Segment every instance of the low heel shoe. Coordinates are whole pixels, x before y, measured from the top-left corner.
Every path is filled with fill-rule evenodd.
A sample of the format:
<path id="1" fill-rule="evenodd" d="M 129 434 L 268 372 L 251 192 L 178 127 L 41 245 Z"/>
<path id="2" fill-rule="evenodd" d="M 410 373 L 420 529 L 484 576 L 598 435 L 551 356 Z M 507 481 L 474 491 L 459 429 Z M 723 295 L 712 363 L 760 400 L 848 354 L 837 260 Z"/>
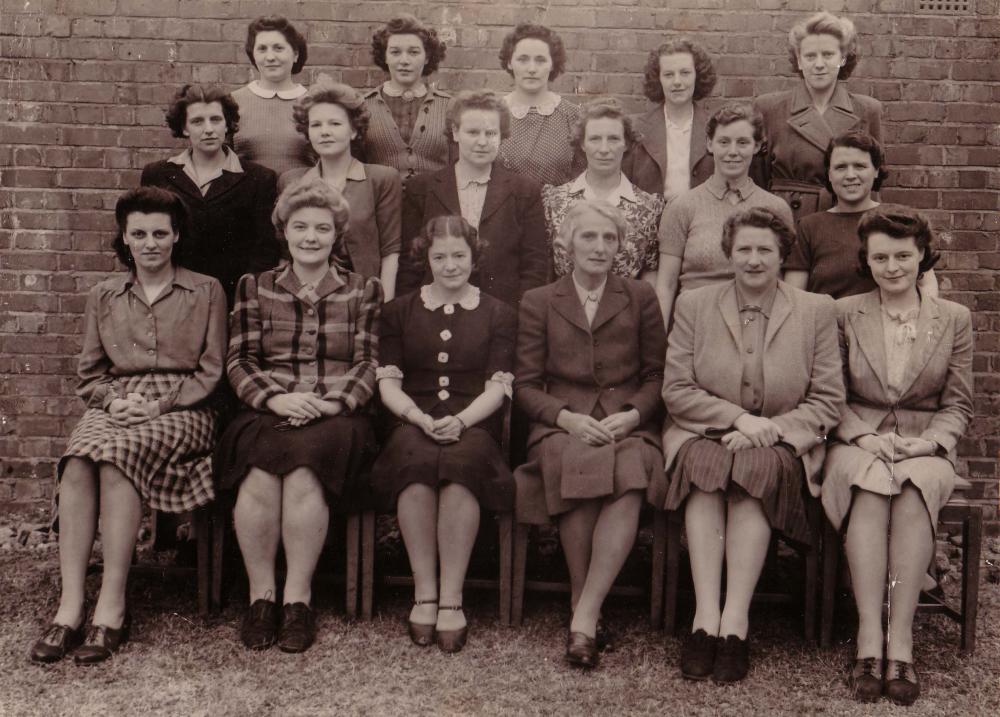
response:
<path id="1" fill-rule="evenodd" d="M 84 631 L 82 623 L 78 628 L 72 628 L 68 626 L 52 623 L 47 627 L 45 632 L 34 644 L 29 654 L 32 661 L 40 663 L 52 663 L 60 660 L 84 642 Z"/>
<path id="2" fill-rule="evenodd" d="M 277 643 L 280 650 L 287 653 L 300 653 L 308 649 L 315 642 L 316 630 L 315 615 L 311 608 L 303 602 L 283 605 L 281 625 L 278 631 Z"/>
<path id="3" fill-rule="evenodd" d="M 848 677 L 848 685 L 856 701 L 864 703 L 873 703 L 878 701 L 882 694 L 883 686 L 883 659 L 874 657 L 856 658 Z"/>
<path id="4" fill-rule="evenodd" d="M 564 658 L 567 663 L 573 666 L 591 670 L 598 665 L 599 655 L 595 639 L 590 637 L 583 633 L 570 631 L 567 638 L 566 652 Z"/>
<path id="5" fill-rule="evenodd" d="M 130 631 L 130 619 L 127 614 L 121 627 L 116 629 L 101 625 L 91 625 L 87 630 L 86 637 L 82 645 L 73 652 L 74 662 L 79 665 L 89 665 L 101 663 L 108 659 L 128 640 Z"/>
<path id="6" fill-rule="evenodd" d="M 712 677 L 716 683 L 725 684 L 737 682 L 745 678 L 749 670 L 749 649 L 748 640 L 739 638 L 733 634 L 718 638 L 716 654 Z"/>
<path id="7" fill-rule="evenodd" d="M 249 607 L 244 617 L 240 631 L 240 639 L 248 650 L 263 650 L 272 646 L 277 638 L 278 616 L 277 606 L 273 601 L 262 599 L 257 599 Z"/>
<path id="8" fill-rule="evenodd" d="M 680 665 L 681 674 L 684 678 L 692 680 L 705 680 L 712 676 L 715 662 L 718 640 L 716 636 L 708 635 L 705 630 L 700 628 L 686 636 L 681 648 Z"/>
<path id="9" fill-rule="evenodd" d="M 920 691 L 919 677 L 912 663 L 888 659 L 884 675 L 884 688 L 886 697 L 895 704 L 903 706 L 911 705 L 918 699 Z"/>

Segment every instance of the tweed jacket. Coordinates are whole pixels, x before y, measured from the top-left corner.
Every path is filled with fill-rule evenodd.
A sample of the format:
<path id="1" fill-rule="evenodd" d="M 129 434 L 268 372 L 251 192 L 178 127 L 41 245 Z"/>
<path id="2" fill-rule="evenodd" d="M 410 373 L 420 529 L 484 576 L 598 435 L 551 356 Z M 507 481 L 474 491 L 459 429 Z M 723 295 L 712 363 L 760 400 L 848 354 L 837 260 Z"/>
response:
<path id="1" fill-rule="evenodd" d="M 824 170 L 823 155 L 831 139 L 849 131 L 864 130 L 881 142 L 882 103 L 871 97 L 850 92 L 842 82 L 838 83 L 825 113 L 821 115 L 816 110 L 803 81 L 795 89 L 761 95 L 754 100 L 754 107 L 763 115 L 767 145 L 762 162 L 755 165 L 752 175 L 757 183 L 787 200 L 797 219 L 832 206 L 832 198 L 824 187 Z"/>
<path id="2" fill-rule="evenodd" d="M 836 302 L 841 351 L 848 394 L 841 422 L 832 435 L 839 441 L 849 443 L 866 434 L 882 433 L 892 430 L 902 437 L 918 437 L 937 442 L 943 454 L 954 464 L 956 446 L 973 415 L 973 391 L 972 364 L 973 348 L 971 314 L 968 308 L 954 302 L 927 296 L 922 297 L 915 338 L 898 401 L 891 401 L 888 392 L 885 349 L 880 298 L 878 289 L 865 294 L 842 298 Z"/>
<path id="3" fill-rule="evenodd" d="M 662 102 L 646 112 L 630 117 L 634 128 L 643 138 L 624 155 L 621 169 L 634 185 L 646 192 L 663 195 L 667 166 L 666 125 Z M 695 103 L 691 131 L 691 142 L 689 159 L 690 175 L 690 188 L 694 188 L 711 176 L 714 170 L 714 160 L 707 150 L 706 126 L 709 115 L 700 103 Z"/>
<path id="4" fill-rule="evenodd" d="M 812 495 L 819 495 L 818 473 L 824 459 L 826 434 L 837 424 L 845 398 L 837 340 L 834 301 L 828 296 L 803 292 L 779 281 L 764 341 L 764 399 L 760 415 L 773 419 L 782 431 L 782 440 L 803 461 Z M 668 413 L 663 440 L 666 467 L 669 471 L 681 446 L 693 436 L 721 437 L 746 410 L 741 405 L 741 335 L 735 280 L 687 291 L 678 297 L 667 352 L 663 396 Z"/>
<path id="5" fill-rule="evenodd" d="M 532 423 L 528 441 L 529 447 L 561 429 L 555 426 L 561 409 L 591 415 L 598 406 L 606 415 L 633 408 L 639 411 L 640 424 L 632 433 L 658 446 L 663 406 L 659 394 L 662 385 L 665 338 L 661 314 L 654 290 L 648 283 L 609 274 L 593 323 L 589 326 L 570 274 L 555 282 L 527 292 L 521 302 L 516 356 L 515 399 Z"/>
<path id="6" fill-rule="evenodd" d="M 541 198 L 541 187 L 533 180 L 516 175 L 494 162 L 477 233 L 488 243 L 469 282 L 515 308 L 526 290 L 543 285 L 549 280 L 551 260 L 547 247 L 545 218 Z M 435 172 L 415 177 L 405 186 L 402 219 L 403 250 L 397 277 L 396 295 L 400 296 L 433 281 L 423 257 L 412 256 L 410 249 L 414 239 L 430 219 L 443 215 L 462 215 L 454 164 Z"/>

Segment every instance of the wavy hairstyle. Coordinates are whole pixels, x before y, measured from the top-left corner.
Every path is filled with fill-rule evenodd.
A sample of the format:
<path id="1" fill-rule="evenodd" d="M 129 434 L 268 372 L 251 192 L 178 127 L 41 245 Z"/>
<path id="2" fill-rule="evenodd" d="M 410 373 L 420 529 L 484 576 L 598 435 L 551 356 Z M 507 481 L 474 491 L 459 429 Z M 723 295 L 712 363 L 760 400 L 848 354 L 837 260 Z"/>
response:
<path id="1" fill-rule="evenodd" d="M 309 141 L 309 113 L 312 108 L 321 104 L 333 104 L 339 106 L 346 112 L 351 128 L 358 134 L 352 142 L 352 149 L 357 151 L 363 141 L 370 122 L 370 113 L 365 104 L 362 94 L 346 84 L 334 82 L 327 77 L 309 87 L 308 91 L 297 100 L 293 106 L 293 121 L 297 130 Z"/>
<path id="2" fill-rule="evenodd" d="M 511 122 L 510 110 L 505 102 L 491 90 L 469 90 L 458 93 L 449 103 L 446 114 L 446 120 L 445 133 L 450 142 L 453 138 L 453 132 L 459 128 L 462 114 L 469 110 L 495 111 L 499 114 L 501 139 L 505 139 L 510 136 Z"/>
<path id="3" fill-rule="evenodd" d="M 754 141 L 762 145 L 765 137 L 764 117 L 749 104 L 739 103 L 731 103 L 717 110 L 709 119 L 706 125 L 706 134 L 709 139 L 713 139 L 717 128 L 721 126 L 727 126 L 738 121 L 746 121 L 752 124 Z"/>
<path id="4" fill-rule="evenodd" d="M 582 217 L 589 213 L 595 213 L 602 217 L 611 221 L 616 227 L 619 244 L 623 242 L 628 229 L 628 225 L 625 216 L 619 208 L 603 200 L 580 199 L 568 210 L 560 226 L 554 239 L 555 243 L 568 253 L 570 252 L 572 241 L 580 226 Z"/>
<path id="5" fill-rule="evenodd" d="M 187 109 L 191 104 L 218 102 L 221 106 L 227 127 L 227 142 L 238 132 L 240 115 L 238 103 L 232 98 L 231 94 L 221 87 L 214 85 L 186 84 L 180 88 L 165 113 L 166 122 L 175 138 L 184 138 Z"/>
<path id="6" fill-rule="evenodd" d="M 427 76 L 438 70 L 441 61 L 445 59 L 447 46 L 438 36 L 436 31 L 423 23 L 413 15 L 407 14 L 402 14 L 390 20 L 372 35 L 371 54 L 374 63 L 385 72 L 389 72 L 386 60 L 386 54 L 389 38 L 393 35 L 411 34 L 416 36 L 421 40 L 426 56 L 426 61 L 421 76 Z"/>
<path id="7" fill-rule="evenodd" d="M 896 204 L 882 204 L 865 212 L 860 220 L 857 231 L 861 246 L 858 253 L 859 265 L 859 274 L 864 277 L 873 277 L 867 262 L 868 256 L 868 240 L 871 235 L 877 232 L 885 234 L 894 239 L 913 238 L 918 249 L 923 250 L 923 257 L 919 264 L 918 273 L 921 277 L 934 266 L 940 258 L 940 254 L 932 249 L 934 233 L 927 217 L 922 213 L 907 206 Z"/>
<path id="8" fill-rule="evenodd" d="M 245 47 L 245 52 L 255 69 L 259 69 L 254 58 L 254 49 L 257 34 L 261 32 L 270 31 L 280 32 L 298 55 L 291 70 L 292 74 L 299 74 L 307 62 L 308 50 L 305 38 L 285 17 L 278 15 L 256 17 L 248 26 Z"/>
<path id="9" fill-rule="evenodd" d="M 774 233 L 780 256 L 783 262 L 790 254 L 796 241 L 795 231 L 778 214 L 767 208 L 757 207 L 742 211 L 730 216 L 724 224 L 721 245 L 722 250 L 727 258 L 731 258 L 734 241 L 738 230 L 743 227 L 750 227 L 770 230 Z"/>
<path id="10" fill-rule="evenodd" d="M 468 221 L 458 215 L 440 215 L 429 220 L 418 235 L 414 239 L 410 248 L 410 257 L 424 264 L 425 270 L 429 268 L 429 252 L 435 239 L 451 237 L 461 238 L 466 242 L 470 250 L 473 268 L 477 267 L 480 258 L 489 244 Z"/>
<path id="11" fill-rule="evenodd" d="M 524 39 L 534 39 L 542 41 L 548 46 L 552 62 L 552 67 L 547 81 L 552 82 L 564 72 L 567 58 L 565 48 L 560 36 L 549 28 L 543 25 L 528 23 L 521 23 L 505 36 L 498 55 L 501 68 L 513 77 L 513 72 L 509 67 L 517 44 Z"/>
<path id="12" fill-rule="evenodd" d="M 801 75 L 798 60 L 801 43 L 807 35 L 831 35 L 839 40 L 844 62 L 838 73 L 838 80 L 846 80 L 851 76 L 859 60 L 856 28 L 852 21 L 824 11 L 816 14 L 792 27 L 788 34 L 789 50 L 789 58 L 794 72 Z"/>
<path id="13" fill-rule="evenodd" d="M 578 150 L 582 151 L 586 133 L 586 126 L 589 121 L 607 118 L 621 121 L 627 150 L 642 140 L 642 135 L 634 129 L 631 119 L 625 112 L 620 102 L 614 98 L 599 98 L 586 103 L 581 109 L 580 115 L 571 127 L 570 138 L 570 144 Z"/>
<path id="14" fill-rule="evenodd" d="M 119 261 L 131 270 L 135 271 L 135 261 L 124 239 L 129 216 L 134 213 L 151 214 L 158 213 L 167 214 L 170 218 L 172 230 L 179 236 L 171 252 L 171 263 L 175 265 L 182 264 L 187 254 L 188 212 L 180 197 L 168 190 L 152 186 L 143 186 L 126 192 L 116 201 L 115 216 L 117 231 L 112 243 L 112 247 Z"/>
<path id="15" fill-rule="evenodd" d="M 711 57 L 702 45 L 686 37 L 682 37 L 665 42 L 649 53 L 644 71 L 644 94 L 653 103 L 663 103 L 665 98 L 660 80 L 660 57 L 673 54 L 690 54 L 693 60 L 696 78 L 692 100 L 697 101 L 709 95 L 716 84 L 717 77 Z"/>
<path id="16" fill-rule="evenodd" d="M 824 152 L 824 165 L 823 182 L 828 192 L 836 198 L 829 176 L 833 151 L 836 147 L 853 148 L 868 153 L 873 166 L 877 172 L 872 187 L 872 191 L 877 191 L 890 174 L 884 167 L 885 158 L 884 151 L 880 143 L 871 135 L 865 131 L 857 130 L 840 135 L 832 139 Z"/>
<path id="17" fill-rule="evenodd" d="M 280 238 L 286 241 L 284 233 L 288 220 L 297 210 L 308 207 L 313 207 L 330 210 L 333 216 L 336 238 L 329 258 L 330 264 L 337 264 L 339 268 L 347 268 L 349 264 L 344 246 L 344 237 L 349 225 L 350 213 L 349 205 L 342 193 L 319 178 L 311 179 L 303 178 L 287 186 L 278 198 L 272 214 L 272 222 Z"/>

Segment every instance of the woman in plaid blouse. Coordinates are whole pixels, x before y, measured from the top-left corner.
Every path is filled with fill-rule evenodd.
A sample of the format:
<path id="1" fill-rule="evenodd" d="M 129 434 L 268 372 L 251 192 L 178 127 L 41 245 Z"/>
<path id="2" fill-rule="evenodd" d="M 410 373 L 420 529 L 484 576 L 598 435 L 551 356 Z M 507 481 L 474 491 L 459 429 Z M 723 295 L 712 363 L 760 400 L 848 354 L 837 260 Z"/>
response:
<path id="1" fill-rule="evenodd" d="M 372 450 L 374 441 L 365 407 L 373 393 L 377 355 L 376 329 L 383 295 L 378 280 L 343 270 L 331 261 L 348 223 L 349 209 L 343 195 L 320 179 L 291 184 L 279 197 L 273 216 L 274 225 L 286 238 L 292 263 L 240 280 L 231 320 L 231 337 L 227 360 L 228 380 L 245 407 L 221 437 L 216 456 L 216 470 L 221 488 L 238 490 L 234 513 L 235 527 L 250 582 L 250 607 L 240 632 L 248 649 L 264 649 L 276 642 L 284 652 L 302 652 L 310 646 L 315 638 L 315 619 L 310 605 L 312 576 L 326 536 L 330 504 L 349 502 L 357 474 Z M 275 561 L 279 540 L 283 543 L 287 567 L 280 620 L 276 603 Z"/>

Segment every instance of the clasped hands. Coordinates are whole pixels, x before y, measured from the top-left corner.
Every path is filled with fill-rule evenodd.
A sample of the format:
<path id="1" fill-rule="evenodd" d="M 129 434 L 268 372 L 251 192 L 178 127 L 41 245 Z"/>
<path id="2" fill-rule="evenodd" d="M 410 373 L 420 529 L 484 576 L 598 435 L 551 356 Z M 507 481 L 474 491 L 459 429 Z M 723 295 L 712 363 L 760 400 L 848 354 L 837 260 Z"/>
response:
<path id="1" fill-rule="evenodd" d="M 611 414 L 600 420 L 595 419 L 591 416 L 563 409 L 557 416 L 556 425 L 566 431 L 572 436 L 587 444 L 596 446 L 607 445 L 626 437 L 640 424 L 640 416 L 638 410 L 634 409 Z"/>
<path id="2" fill-rule="evenodd" d="M 265 404 L 268 410 L 275 414 L 286 418 L 288 425 L 295 427 L 303 426 L 323 416 L 335 416 L 341 413 L 344 407 L 342 401 L 332 400 L 325 400 L 310 392 L 291 392 L 270 397 Z"/>
<path id="3" fill-rule="evenodd" d="M 455 416 L 451 415 L 436 419 L 413 406 L 405 412 L 404 419 L 421 429 L 430 439 L 440 444 L 449 444 L 458 442 L 465 427 L 462 421 Z"/>
<path id="4" fill-rule="evenodd" d="M 774 445 L 782 439 L 782 429 L 770 418 L 755 416 L 749 413 L 744 413 L 737 418 L 733 425 L 734 430 L 722 435 L 721 442 L 729 451 L 737 451 L 757 447 L 769 447 Z"/>
<path id="5" fill-rule="evenodd" d="M 154 419 L 160 415 L 160 403 L 156 400 L 147 400 L 142 394 L 134 392 L 127 394 L 126 398 L 117 398 L 111 401 L 107 410 L 113 422 L 121 426 L 131 426 L 140 424 Z"/>
<path id="6" fill-rule="evenodd" d="M 898 462 L 904 459 L 936 455 L 938 446 L 935 442 L 917 437 L 903 437 L 891 432 L 883 434 L 870 434 L 859 437 L 855 441 L 856 445 L 866 451 L 875 455 L 882 460 L 888 463 Z"/>

